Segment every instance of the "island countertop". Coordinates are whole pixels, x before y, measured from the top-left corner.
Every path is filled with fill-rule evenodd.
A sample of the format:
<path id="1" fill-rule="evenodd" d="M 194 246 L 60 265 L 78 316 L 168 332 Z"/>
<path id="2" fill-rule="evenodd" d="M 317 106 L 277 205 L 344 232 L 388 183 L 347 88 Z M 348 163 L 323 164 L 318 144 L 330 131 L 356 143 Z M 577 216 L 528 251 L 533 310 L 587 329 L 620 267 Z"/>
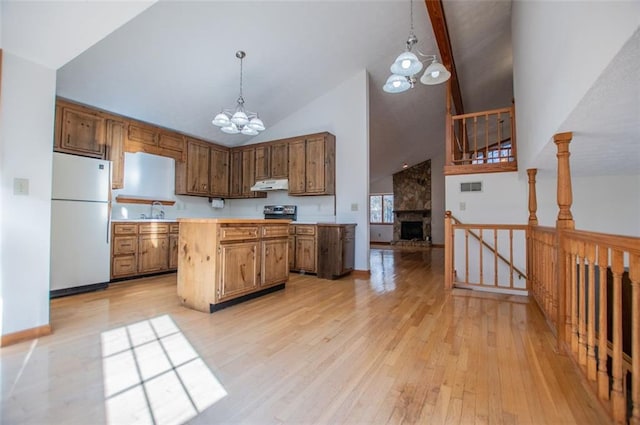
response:
<path id="1" fill-rule="evenodd" d="M 221 224 L 287 224 L 291 222 L 291 220 L 281 219 L 254 219 L 246 218 L 248 219 L 238 218 L 179 218 L 176 220 L 180 223 L 198 223 Z"/>

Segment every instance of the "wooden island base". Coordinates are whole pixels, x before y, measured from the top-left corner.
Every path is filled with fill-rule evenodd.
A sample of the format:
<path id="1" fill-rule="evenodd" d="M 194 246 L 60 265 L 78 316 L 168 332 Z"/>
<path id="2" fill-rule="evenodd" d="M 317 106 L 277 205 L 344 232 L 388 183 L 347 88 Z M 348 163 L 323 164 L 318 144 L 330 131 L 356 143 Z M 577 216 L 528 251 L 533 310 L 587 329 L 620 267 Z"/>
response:
<path id="1" fill-rule="evenodd" d="M 289 220 L 213 219 L 186 219 L 179 219 L 179 233 L 177 291 L 183 306 L 203 312 L 210 313 L 233 304 L 283 288 L 289 277 L 288 256 L 288 246 Z"/>

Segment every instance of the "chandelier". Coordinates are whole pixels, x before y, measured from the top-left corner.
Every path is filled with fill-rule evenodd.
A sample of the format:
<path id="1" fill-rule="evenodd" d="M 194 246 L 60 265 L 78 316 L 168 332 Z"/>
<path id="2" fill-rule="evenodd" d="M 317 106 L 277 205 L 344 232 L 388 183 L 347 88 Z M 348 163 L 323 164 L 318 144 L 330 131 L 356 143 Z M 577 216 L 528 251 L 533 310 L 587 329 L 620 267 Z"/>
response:
<path id="1" fill-rule="evenodd" d="M 228 134 L 242 134 L 250 136 L 255 136 L 261 131 L 265 130 L 265 126 L 257 113 L 249 111 L 244 108 L 243 87 L 243 60 L 246 55 L 245 51 L 237 51 L 236 56 L 240 61 L 240 81 L 239 96 L 235 108 L 224 109 L 219 113 L 215 117 L 211 122 L 215 125 L 221 127 L 221 131 Z"/>
<path id="2" fill-rule="evenodd" d="M 393 63 L 390 68 L 392 74 L 387 80 L 383 87 L 384 91 L 390 93 L 400 93 L 414 87 L 416 82 L 416 75 L 423 69 L 423 64 L 415 54 L 411 51 L 413 47 L 419 41 L 414 33 L 413 18 L 413 0 L 410 1 L 410 18 L 411 26 L 409 36 L 406 42 L 406 51 L 400 54 Z M 451 74 L 444 66 L 437 61 L 436 55 L 425 55 L 418 51 L 418 55 L 431 59 L 431 63 L 427 68 L 425 72 L 420 79 L 421 83 L 428 85 L 440 84 L 448 80 Z"/>

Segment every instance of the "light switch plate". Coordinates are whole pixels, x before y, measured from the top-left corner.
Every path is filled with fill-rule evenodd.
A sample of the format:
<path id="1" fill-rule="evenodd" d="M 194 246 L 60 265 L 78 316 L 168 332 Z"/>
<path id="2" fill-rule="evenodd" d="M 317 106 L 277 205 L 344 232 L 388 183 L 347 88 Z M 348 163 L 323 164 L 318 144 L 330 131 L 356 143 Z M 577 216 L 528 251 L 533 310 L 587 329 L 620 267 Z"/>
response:
<path id="1" fill-rule="evenodd" d="M 13 191 L 14 195 L 28 195 L 29 193 L 29 180 L 25 178 L 14 178 L 13 185 Z"/>
<path id="2" fill-rule="evenodd" d="M 358 211 L 358 204 L 356 203 L 352 203 L 351 206 L 351 211 Z"/>

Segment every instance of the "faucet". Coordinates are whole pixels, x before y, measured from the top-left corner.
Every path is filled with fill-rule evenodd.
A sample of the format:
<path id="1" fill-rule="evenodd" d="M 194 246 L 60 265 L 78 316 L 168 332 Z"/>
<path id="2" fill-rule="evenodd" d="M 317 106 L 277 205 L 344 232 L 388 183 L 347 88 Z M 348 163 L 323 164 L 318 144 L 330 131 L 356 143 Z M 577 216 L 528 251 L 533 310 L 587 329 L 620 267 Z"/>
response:
<path id="1" fill-rule="evenodd" d="M 164 210 L 163 205 L 160 201 L 154 201 L 151 203 L 150 210 L 150 219 L 164 219 L 165 214 Z M 155 214 L 155 217 L 154 214 L 154 207 L 157 207 L 155 206 L 160 206 L 160 211 Z"/>

